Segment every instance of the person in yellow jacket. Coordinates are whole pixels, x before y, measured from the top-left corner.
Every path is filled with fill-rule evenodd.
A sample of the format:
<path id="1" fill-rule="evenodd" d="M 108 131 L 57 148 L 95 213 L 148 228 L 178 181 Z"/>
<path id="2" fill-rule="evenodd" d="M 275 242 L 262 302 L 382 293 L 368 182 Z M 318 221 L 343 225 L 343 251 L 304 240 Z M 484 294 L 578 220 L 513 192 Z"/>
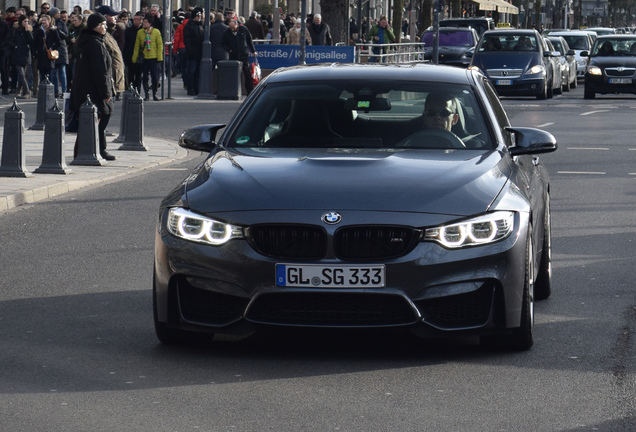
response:
<path id="1" fill-rule="evenodd" d="M 158 63 L 163 61 L 163 56 L 164 50 L 162 38 L 160 31 L 152 26 L 154 18 L 152 16 L 146 15 L 143 20 L 142 27 L 137 34 L 133 54 L 132 63 L 143 63 L 143 71 L 142 82 L 145 94 L 144 100 L 149 101 L 149 89 L 148 78 L 150 74 L 152 84 L 153 100 L 158 101 L 159 99 L 156 94 L 158 86 L 159 74 Z"/>

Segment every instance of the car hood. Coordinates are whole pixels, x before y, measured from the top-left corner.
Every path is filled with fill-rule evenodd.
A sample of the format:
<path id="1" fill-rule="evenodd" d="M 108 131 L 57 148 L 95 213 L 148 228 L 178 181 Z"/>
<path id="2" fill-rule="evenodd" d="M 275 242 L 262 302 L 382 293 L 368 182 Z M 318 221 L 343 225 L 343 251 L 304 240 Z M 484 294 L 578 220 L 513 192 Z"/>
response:
<path id="1" fill-rule="evenodd" d="M 480 53 L 475 55 L 473 61 L 473 65 L 478 67 L 484 72 L 490 69 L 519 69 L 526 70 L 537 64 L 542 64 L 539 52 L 532 52 L 528 53 L 522 52 L 515 52 L 502 54 L 501 52 L 490 52 L 488 53 Z"/>
<path id="2" fill-rule="evenodd" d="M 379 155 L 377 150 L 373 152 L 349 150 L 310 153 L 268 148 L 259 156 L 220 151 L 212 156 L 185 181 L 186 204 L 194 210 L 209 214 L 227 211 L 313 209 L 364 210 L 417 212 L 455 215 L 469 215 L 486 211 L 501 190 L 510 174 L 510 165 L 499 151 L 453 150 L 410 150 Z"/>
<path id="3" fill-rule="evenodd" d="M 600 67 L 629 67 L 633 68 L 636 67 L 636 56 L 593 56 L 590 60 L 590 64 L 596 65 Z"/>
<path id="4" fill-rule="evenodd" d="M 439 50 L 438 52 L 440 56 L 450 60 L 461 58 L 466 52 L 472 48 L 472 46 L 439 46 Z M 425 59 L 432 59 L 432 48 L 427 47 L 425 50 Z"/>

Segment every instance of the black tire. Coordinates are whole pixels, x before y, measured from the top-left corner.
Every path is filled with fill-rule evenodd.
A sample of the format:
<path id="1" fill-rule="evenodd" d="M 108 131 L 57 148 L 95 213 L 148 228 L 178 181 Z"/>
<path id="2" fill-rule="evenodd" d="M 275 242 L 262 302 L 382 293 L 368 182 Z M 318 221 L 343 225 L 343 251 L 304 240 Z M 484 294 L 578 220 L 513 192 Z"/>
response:
<path id="1" fill-rule="evenodd" d="M 570 85 L 571 90 L 572 89 L 576 89 L 578 84 L 578 77 L 576 77 Z"/>
<path id="2" fill-rule="evenodd" d="M 595 92 L 592 91 L 586 86 L 584 90 L 584 99 L 594 99 L 595 97 Z"/>
<path id="3" fill-rule="evenodd" d="M 554 93 L 553 84 L 551 81 L 548 86 L 547 92 L 546 94 L 548 99 L 552 99 L 554 97 Z"/>
<path id="4" fill-rule="evenodd" d="M 534 286 L 534 296 L 535 300 L 544 300 L 550 297 L 551 293 L 551 282 L 552 278 L 551 259 L 551 225 L 550 202 L 549 193 L 546 199 L 546 211 L 544 217 L 544 236 L 542 249 L 542 253 L 536 280 Z"/>
<path id="5" fill-rule="evenodd" d="M 544 80 L 544 85 L 542 91 L 536 96 L 537 100 L 546 100 L 547 98 L 547 80 Z"/>
<path id="6" fill-rule="evenodd" d="M 566 84 L 562 86 L 562 92 L 569 92 L 570 90 L 570 86 L 567 82 Z"/>
<path id="7" fill-rule="evenodd" d="M 526 267 L 524 281 L 522 306 L 520 324 L 518 328 L 512 329 L 511 333 L 496 335 L 488 335 L 480 337 L 480 343 L 484 346 L 491 349 L 509 351 L 528 351 L 533 345 L 534 309 L 534 297 L 533 268 L 534 264 L 532 242 L 532 231 L 531 228 L 528 232 L 526 255 Z"/>

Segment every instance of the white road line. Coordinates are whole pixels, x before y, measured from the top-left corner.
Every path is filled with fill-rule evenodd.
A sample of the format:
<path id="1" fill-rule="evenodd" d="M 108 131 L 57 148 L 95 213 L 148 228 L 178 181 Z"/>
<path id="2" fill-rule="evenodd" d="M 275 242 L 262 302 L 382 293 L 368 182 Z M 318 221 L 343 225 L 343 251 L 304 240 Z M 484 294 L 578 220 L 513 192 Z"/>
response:
<path id="1" fill-rule="evenodd" d="M 586 172 L 568 171 L 558 171 L 558 174 L 564 174 L 583 175 L 604 175 L 607 173 L 603 172 Z"/>
<path id="2" fill-rule="evenodd" d="M 609 148 L 601 148 L 583 147 L 569 147 L 566 149 L 571 150 L 609 150 Z"/>
<path id="3" fill-rule="evenodd" d="M 579 115 L 584 116 L 585 116 L 598 113 L 609 112 L 609 110 L 597 110 L 595 111 L 586 112 Z"/>
<path id="4" fill-rule="evenodd" d="M 555 124 L 554 122 L 550 122 L 536 126 L 539 128 L 541 128 L 549 126 Z"/>

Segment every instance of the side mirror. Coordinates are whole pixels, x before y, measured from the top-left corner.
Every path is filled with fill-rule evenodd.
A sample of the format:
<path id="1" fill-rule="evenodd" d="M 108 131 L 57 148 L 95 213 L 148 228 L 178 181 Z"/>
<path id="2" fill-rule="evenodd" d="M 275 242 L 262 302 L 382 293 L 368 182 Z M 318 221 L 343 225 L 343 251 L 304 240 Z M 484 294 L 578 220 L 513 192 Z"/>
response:
<path id="1" fill-rule="evenodd" d="M 568 50 L 568 51 L 566 55 L 571 56 L 575 56 L 576 54 L 576 52 L 572 49 Z"/>
<path id="2" fill-rule="evenodd" d="M 226 126 L 222 124 L 210 124 L 208 125 L 201 125 L 190 128 L 184 131 L 181 135 L 178 142 L 181 147 L 197 151 L 208 152 L 212 151 L 216 145 L 215 141 L 217 132 Z"/>
<path id="3" fill-rule="evenodd" d="M 583 57 L 588 57 L 590 55 L 589 52 L 590 51 L 585 50 L 581 52 L 580 56 Z"/>
<path id="4" fill-rule="evenodd" d="M 548 132 L 539 129 L 522 127 L 506 127 L 506 130 L 514 134 L 514 139 L 515 145 L 510 148 L 510 155 L 515 156 L 529 154 L 535 154 L 552 152 L 558 149 L 556 138 Z"/>

